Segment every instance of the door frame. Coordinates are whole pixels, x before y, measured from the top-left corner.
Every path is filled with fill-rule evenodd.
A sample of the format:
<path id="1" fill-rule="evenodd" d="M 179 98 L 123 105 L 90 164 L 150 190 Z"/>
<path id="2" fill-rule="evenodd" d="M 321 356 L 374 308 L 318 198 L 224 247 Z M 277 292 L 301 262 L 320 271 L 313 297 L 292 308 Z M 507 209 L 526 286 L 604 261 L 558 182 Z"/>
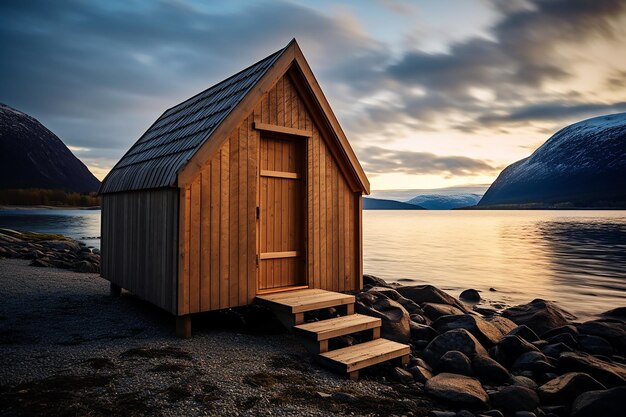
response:
<path id="1" fill-rule="evenodd" d="M 256 279 L 255 292 L 257 295 L 290 291 L 294 290 L 311 288 L 311 281 L 309 276 L 308 259 L 309 253 L 308 249 L 309 243 L 309 206 L 308 202 L 309 198 L 308 192 L 309 170 L 309 148 L 311 137 L 311 132 L 290 128 L 259 123 L 255 122 L 253 127 L 259 131 L 258 140 L 258 155 L 256 179 L 257 188 L 256 199 L 255 219 L 256 223 Z M 261 143 L 264 137 L 275 138 L 281 140 L 287 140 L 297 142 L 302 148 L 303 174 L 301 179 L 305 197 L 302 203 L 303 209 L 303 240 L 304 238 L 301 260 L 304 266 L 304 284 L 285 287 L 265 289 L 260 289 L 261 269 L 260 249 L 261 243 L 261 165 L 262 152 Z"/>

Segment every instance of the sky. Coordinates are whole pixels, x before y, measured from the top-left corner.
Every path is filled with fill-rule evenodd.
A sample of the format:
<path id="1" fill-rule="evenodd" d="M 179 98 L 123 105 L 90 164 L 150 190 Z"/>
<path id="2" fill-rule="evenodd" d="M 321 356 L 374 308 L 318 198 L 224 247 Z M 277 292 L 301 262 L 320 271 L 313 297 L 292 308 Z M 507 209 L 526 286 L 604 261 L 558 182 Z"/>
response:
<path id="1" fill-rule="evenodd" d="M 35 117 L 61 138 L 100 180 L 162 112 L 279 49 L 295 36 L 364 168 L 374 190 L 425 189 L 491 183 L 505 166 L 529 155 L 560 128 L 584 118 L 626 111 L 626 0 L 389 0 L 333 1 L 325 0 L 237 1 L 153 0 L 93 1 L 2 0 L 0 10 L 0 101 Z"/>

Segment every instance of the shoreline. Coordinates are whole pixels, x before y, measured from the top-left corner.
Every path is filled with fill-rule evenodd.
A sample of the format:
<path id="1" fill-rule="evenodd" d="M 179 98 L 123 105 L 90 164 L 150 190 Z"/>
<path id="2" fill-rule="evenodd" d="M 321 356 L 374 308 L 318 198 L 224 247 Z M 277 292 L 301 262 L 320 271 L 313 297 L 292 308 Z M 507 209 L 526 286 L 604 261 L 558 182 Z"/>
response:
<path id="1" fill-rule="evenodd" d="M 80 206 L 60 206 L 38 205 L 29 206 L 23 205 L 0 205 L 0 211 L 5 210 L 27 211 L 34 210 L 99 210 L 102 208 L 99 206 L 84 207 Z"/>

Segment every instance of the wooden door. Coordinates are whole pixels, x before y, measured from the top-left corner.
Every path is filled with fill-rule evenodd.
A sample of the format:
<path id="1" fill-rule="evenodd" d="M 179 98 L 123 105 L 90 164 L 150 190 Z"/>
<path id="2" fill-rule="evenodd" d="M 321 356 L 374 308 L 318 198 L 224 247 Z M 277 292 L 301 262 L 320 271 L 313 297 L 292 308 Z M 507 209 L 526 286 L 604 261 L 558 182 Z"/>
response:
<path id="1" fill-rule="evenodd" d="M 259 234 L 259 268 L 258 291 L 276 290 L 307 285 L 306 270 L 305 232 L 306 204 L 306 160 L 305 156 L 306 140 L 302 138 L 286 139 L 262 135 L 261 140 L 260 163 Z"/>

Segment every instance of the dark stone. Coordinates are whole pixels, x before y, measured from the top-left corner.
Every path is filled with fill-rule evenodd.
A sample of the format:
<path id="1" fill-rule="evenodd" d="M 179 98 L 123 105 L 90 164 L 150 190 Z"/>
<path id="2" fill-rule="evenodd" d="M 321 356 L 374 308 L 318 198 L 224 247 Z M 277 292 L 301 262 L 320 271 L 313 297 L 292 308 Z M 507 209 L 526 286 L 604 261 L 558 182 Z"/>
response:
<path id="1" fill-rule="evenodd" d="M 471 363 L 475 375 L 482 383 L 489 384 L 502 384 L 510 380 L 511 376 L 509 372 L 501 365 L 499 363 L 488 356 L 478 355 L 472 359 Z"/>
<path id="2" fill-rule="evenodd" d="M 410 341 L 410 321 L 408 312 L 397 302 L 392 300 L 380 293 L 375 291 L 368 291 L 357 294 L 355 308 L 356 312 L 375 317 L 381 318 L 382 322 L 381 333 L 382 337 L 399 342 L 404 343 Z"/>
<path id="3" fill-rule="evenodd" d="M 578 348 L 578 344 L 576 340 L 571 334 L 567 333 L 562 333 L 550 337 L 546 339 L 549 343 L 549 344 L 562 343 L 574 349 Z"/>
<path id="4" fill-rule="evenodd" d="M 427 416 L 430 417 L 456 417 L 456 412 L 448 411 L 434 410 L 430 410 Z"/>
<path id="5" fill-rule="evenodd" d="M 51 266 L 47 261 L 43 259 L 35 258 L 29 264 L 30 266 L 41 267 L 49 267 Z"/>
<path id="6" fill-rule="evenodd" d="M 520 337 L 528 342 L 534 342 L 540 340 L 536 333 L 526 325 L 520 325 L 508 333 L 507 335 L 512 335 Z"/>
<path id="7" fill-rule="evenodd" d="M 535 381 L 534 382 L 531 378 L 521 375 L 517 375 L 512 377 L 510 381 L 511 385 L 521 386 L 532 390 L 536 390 L 538 386 Z"/>
<path id="8" fill-rule="evenodd" d="M 412 313 L 414 314 L 410 314 L 410 317 L 411 321 L 417 323 L 417 324 L 428 325 L 431 323 L 431 320 L 427 318 L 422 314 L 416 313 Z"/>
<path id="9" fill-rule="evenodd" d="M 401 383 L 405 384 L 409 384 L 415 381 L 414 380 L 412 373 L 400 367 L 394 367 L 391 371 L 391 375 L 393 379 Z"/>
<path id="10" fill-rule="evenodd" d="M 566 352 L 572 352 L 573 350 L 572 348 L 562 343 L 553 344 L 547 345 L 541 348 L 541 351 L 547 356 L 555 359 L 559 357 L 561 353 Z"/>
<path id="11" fill-rule="evenodd" d="M 602 319 L 600 320 L 595 320 L 586 322 L 577 326 L 578 330 L 580 334 L 599 336 L 609 341 L 619 354 L 624 355 L 626 354 L 626 323 L 616 320 Z"/>
<path id="12" fill-rule="evenodd" d="M 518 411 L 513 414 L 513 417 L 536 417 L 538 416 L 534 413 L 530 411 Z"/>
<path id="13" fill-rule="evenodd" d="M 78 272 L 85 273 L 96 273 L 100 272 L 100 270 L 99 266 L 87 261 L 80 261 L 73 265 L 73 269 Z"/>
<path id="14" fill-rule="evenodd" d="M 502 387 L 489 395 L 492 405 L 498 409 L 509 412 L 526 411 L 531 411 L 537 408 L 539 404 L 539 398 L 533 390 L 520 386 L 513 385 Z"/>
<path id="15" fill-rule="evenodd" d="M 463 314 L 459 315 L 448 315 L 437 318 L 431 325 L 438 333 L 444 333 L 449 330 L 461 328 L 468 330 L 471 334 L 475 336 L 484 347 L 488 348 L 499 342 L 503 336 L 499 329 L 494 326 L 490 323 L 479 317 L 467 314 Z"/>
<path id="16" fill-rule="evenodd" d="M 610 343 L 605 339 L 599 336 L 589 335 L 580 335 L 578 338 L 578 345 L 579 349 L 583 351 L 592 355 L 600 355 L 609 356 L 613 355 L 615 351 Z"/>
<path id="17" fill-rule="evenodd" d="M 461 315 L 465 313 L 457 307 L 445 304 L 429 303 L 425 303 L 421 305 L 425 316 L 431 320 L 435 320 L 441 316 L 450 315 Z"/>
<path id="18" fill-rule="evenodd" d="M 518 336 L 505 336 L 496 346 L 492 348 L 490 352 L 493 358 L 506 367 L 509 367 L 518 357 L 524 353 L 532 351 L 539 351 L 538 348 Z"/>
<path id="19" fill-rule="evenodd" d="M 478 380 L 467 376 L 446 373 L 442 373 L 431 378 L 425 384 L 425 391 L 436 398 L 473 409 L 486 408 L 489 398 Z"/>
<path id="20" fill-rule="evenodd" d="M 364 274 L 363 277 L 363 283 L 364 287 L 386 287 L 391 288 L 391 287 L 386 281 L 381 278 L 371 275 Z"/>
<path id="21" fill-rule="evenodd" d="M 610 388 L 623 385 L 626 385 L 626 368 L 622 365 L 602 360 L 596 357 L 582 353 L 566 352 L 560 355 L 557 364 L 557 368 L 561 374 L 571 372 L 585 372 L 605 386 Z"/>
<path id="22" fill-rule="evenodd" d="M 453 297 L 437 288 L 431 285 L 415 285 L 413 286 L 406 286 L 398 287 L 397 290 L 401 295 L 413 301 L 423 307 L 424 303 L 444 304 L 456 307 L 464 312 L 467 312 L 466 308 L 457 300 Z"/>
<path id="23" fill-rule="evenodd" d="M 538 351 L 529 351 L 520 355 L 513 363 L 510 368 L 513 371 L 532 371 L 533 373 L 546 372 L 554 371 L 554 367 L 548 363 L 548 360 L 544 354 Z"/>
<path id="24" fill-rule="evenodd" d="M 542 411 L 546 414 L 546 417 L 566 417 L 568 408 L 564 406 L 541 406 L 540 409 Z"/>
<path id="25" fill-rule="evenodd" d="M 475 417 L 475 415 L 469 411 L 465 410 L 461 410 L 456 413 L 455 417 Z"/>
<path id="26" fill-rule="evenodd" d="M 474 376 L 469 358 L 461 352 L 453 350 L 445 353 L 438 361 L 435 369 L 437 373 L 450 373 L 470 376 Z"/>
<path id="27" fill-rule="evenodd" d="M 555 303 L 540 299 L 535 299 L 529 303 L 509 308 L 503 311 L 502 315 L 519 325 L 526 325 L 538 334 L 542 334 L 552 329 L 569 324 L 571 321 L 577 319 L 574 315 L 558 307 Z"/>
<path id="28" fill-rule="evenodd" d="M 538 389 L 538 393 L 542 403 L 549 404 L 555 404 L 566 405 L 571 403 L 576 397 L 584 392 L 607 389 L 602 384 L 590 376 L 584 373 L 579 373 L 571 372 L 553 379 L 542 385 Z"/>
<path id="29" fill-rule="evenodd" d="M 454 329 L 438 336 L 430 342 L 424 351 L 424 357 L 431 366 L 436 366 L 438 361 L 446 352 L 454 350 L 459 351 L 471 358 L 477 355 L 487 355 L 487 352 L 474 336 L 465 329 Z"/>
<path id="30" fill-rule="evenodd" d="M 602 313 L 601 316 L 609 318 L 616 319 L 623 321 L 626 321 L 626 307 L 619 307 Z"/>
<path id="31" fill-rule="evenodd" d="M 590 417 L 619 416 L 623 415 L 626 408 L 626 387 L 618 387 L 616 388 L 600 391 L 590 391 L 582 394 L 576 398 L 572 406 L 571 413 L 571 417 Z"/>
<path id="32" fill-rule="evenodd" d="M 481 301 L 481 297 L 478 291 L 474 289 L 468 289 L 461 292 L 460 297 L 459 295 L 460 300 L 471 303 L 477 303 Z"/>
<path id="33" fill-rule="evenodd" d="M 388 298 L 397 302 L 401 305 L 411 314 L 417 314 L 421 315 L 423 312 L 419 305 L 408 299 L 404 297 L 400 294 L 394 289 L 383 287 L 373 287 L 368 291 L 375 291 L 382 294 Z"/>
<path id="34" fill-rule="evenodd" d="M 564 325 L 566 326 L 561 326 L 550 330 L 541 335 L 542 338 L 545 339 L 558 335 L 563 334 L 569 334 L 575 337 L 577 337 L 579 333 L 577 329 L 574 325 Z"/>
<path id="35" fill-rule="evenodd" d="M 424 367 L 417 365 L 416 365 L 408 369 L 408 370 L 411 374 L 413 378 L 416 382 L 424 383 L 428 380 L 433 377 L 433 376 L 432 372 Z"/>
<path id="36" fill-rule="evenodd" d="M 485 320 L 500 330 L 500 331 L 504 336 L 509 333 L 518 326 L 515 323 L 508 319 L 499 315 L 493 315 L 495 316 L 486 317 Z"/>
<path id="37" fill-rule="evenodd" d="M 480 413 L 479 417 L 504 417 L 504 415 L 498 410 L 494 410 L 485 411 Z"/>
<path id="38" fill-rule="evenodd" d="M 359 398 L 351 394 L 342 392 L 336 392 L 332 394 L 332 398 L 333 398 L 339 401 L 349 403 L 355 403 L 359 402 Z"/>
<path id="39" fill-rule="evenodd" d="M 438 332 L 430 326 L 422 324 L 415 323 L 414 321 L 410 321 L 410 334 L 412 340 L 425 340 L 430 342 L 433 339 L 438 335 Z"/>

